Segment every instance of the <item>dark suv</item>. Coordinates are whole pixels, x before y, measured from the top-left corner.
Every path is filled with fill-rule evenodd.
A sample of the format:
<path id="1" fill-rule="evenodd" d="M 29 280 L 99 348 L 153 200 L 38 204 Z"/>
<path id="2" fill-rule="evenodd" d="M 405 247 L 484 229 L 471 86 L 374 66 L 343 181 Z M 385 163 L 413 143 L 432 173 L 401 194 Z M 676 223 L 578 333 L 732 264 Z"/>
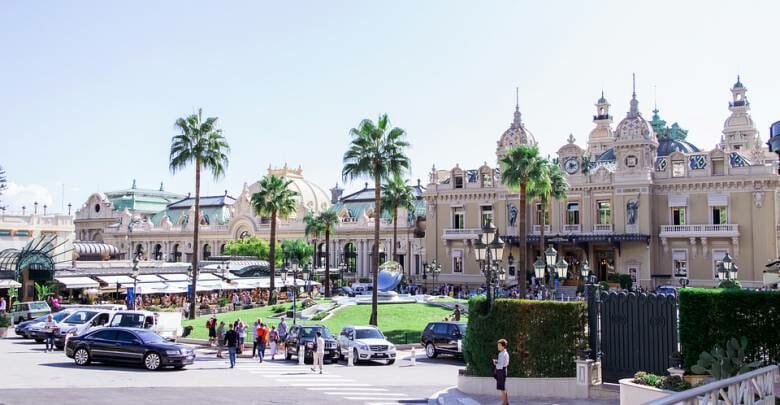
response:
<path id="1" fill-rule="evenodd" d="M 338 343 L 335 338 L 325 326 L 319 325 L 295 325 L 290 328 L 285 341 L 285 359 L 290 360 L 293 355 L 298 356 L 299 346 L 304 345 L 304 360 L 306 363 L 313 362 L 314 345 L 317 331 L 321 332 L 325 343 L 325 353 L 324 360 L 329 360 L 333 363 L 337 362 L 339 358 L 339 352 Z"/>
<path id="2" fill-rule="evenodd" d="M 440 322 L 432 322 L 428 324 L 422 333 L 421 342 L 425 349 L 427 358 L 435 358 L 440 354 L 449 354 L 457 356 L 462 356 L 462 340 L 465 336 L 466 330 L 466 322 L 448 322 L 442 321 Z"/>

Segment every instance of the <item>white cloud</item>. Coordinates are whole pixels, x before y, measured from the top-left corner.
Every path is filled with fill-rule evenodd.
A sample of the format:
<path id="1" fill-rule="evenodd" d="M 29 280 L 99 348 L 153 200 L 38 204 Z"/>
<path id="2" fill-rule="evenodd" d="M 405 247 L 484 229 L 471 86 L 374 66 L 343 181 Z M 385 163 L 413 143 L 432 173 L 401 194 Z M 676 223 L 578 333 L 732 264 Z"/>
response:
<path id="1" fill-rule="evenodd" d="M 53 198 L 50 192 L 43 186 L 36 184 L 31 184 L 25 185 L 12 182 L 7 182 L 7 188 L 0 197 L 0 203 L 10 211 L 21 211 L 22 206 L 27 206 L 27 213 L 32 212 L 34 202 L 38 202 L 40 212 L 44 204 L 52 208 Z"/>

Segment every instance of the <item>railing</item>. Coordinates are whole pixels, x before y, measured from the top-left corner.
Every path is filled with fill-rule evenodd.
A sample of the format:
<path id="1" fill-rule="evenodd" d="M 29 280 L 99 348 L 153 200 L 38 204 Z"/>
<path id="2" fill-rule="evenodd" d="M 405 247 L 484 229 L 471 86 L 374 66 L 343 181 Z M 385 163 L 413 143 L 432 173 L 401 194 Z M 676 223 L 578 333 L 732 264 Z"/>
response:
<path id="1" fill-rule="evenodd" d="M 443 235 L 443 239 L 473 239 L 477 237 L 482 234 L 482 229 L 478 228 L 463 228 L 459 229 L 455 228 L 451 228 L 447 229 L 444 229 Z"/>
<path id="2" fill-rule="evenodd" d="M 684 391 L 653 401 L 645 403 L 645 405 L 671 405 L 675 404 L 690 405 L 716 405 L 720 404 L 739 405 L 775 405 L 774 377 L 778 371 L 778 366 L 772 365 L 733 377 L 717 381 L 695 388 Z"/>
<path id="3" fill-rule="evenodd" d="M 625 227 L 625 233 L 630 234 L 635 234 L 639 233 L 639 228 L 638 224 L 626 224 Z"/>
<path id="4" fill-rule="evenodd" d="M 356 217 L 346 217 L 342 219 L 342 223 L 356 223 L 358 222 L 358 218 Z"/>
<path id="5" fill-rule="evenodd" d="M 613 224 L 594 224 L 594 228 L 593 229 L 594 233 L 612 233 L 613 231 Z"/>
<path id="6" fill-rule="evenodd" d="M 729 235 L 738 236 L 738 224 L 687 224 L 685 225 L 661 225 L 661 234 L 680 234 L 680 236 L 695 235 L 700 235 L 704 236 L 709 235 Z"/>
<path id="7" fill-rule="evenodd" d="M 565 224 L 563 225 L 562 226 L 562 232 L 565 233 L 580 233 L 581 231 L 581 224 Z"/>
<path id="8" fill-rule="evenodd" d="M 540 234 L 540 230 L 541 226 L 539 225 L 533 225 L 532 233 L 535 234 Z M 552 233 L 551 232 L 551 226 L 549 225 L 544 225 L 544 230 L 546 234 Z"/>

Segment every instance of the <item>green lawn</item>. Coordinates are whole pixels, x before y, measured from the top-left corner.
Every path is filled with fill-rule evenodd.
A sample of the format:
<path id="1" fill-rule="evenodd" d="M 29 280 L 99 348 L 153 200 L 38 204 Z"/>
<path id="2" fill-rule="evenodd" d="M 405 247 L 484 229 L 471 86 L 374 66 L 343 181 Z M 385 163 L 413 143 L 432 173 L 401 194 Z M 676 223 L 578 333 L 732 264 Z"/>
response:
<path id="1" fill-rule="evenodd" d="M 216 314 L 218 321 L 224 321 L 230 323 L 240 319 L 246 324 L 252 325 L 256 319 L 261 318 L 265 324 L 276 325 L 279 321 L 269 318 L 277 313 L 271 309 L 275 306 L 266 306 L 247 310 L 242 310 L 224 313 Z M 193 331 L 187 338 L 202 339 L 208 339 L 208 331 L 205 326 L 207 320 L 209 319 L 210 315 L 204 315 L 192 320 L 184 320 L 181 326 L 193 326 Z M 286 310 L 290 308 L 292 304 L 279 304 Z"/>
<path id="2" fill-rule="evenodd" d="M 450 315 L 451 311 L 441 307 L 425 304 L 383 304 L 379 307 L 379 327 L 392 343 L 401 344 L 419 342 L 421 332 L 428 322 L 441 320 L 445 317 Z M 367 325 L 370 315 L 371 305 L 353 305 L 337 311 L 328 321 L 304 321 L 305 324 L 325 324 L 333 334 L 338 334 L 344 325 Z M 278 324 L 278 320 L 269 318 L 272 313 L 269 307 L 239 311 L 217 315 L 218 319 L 232 322 L 239 318 L 246 322 L 251 323 L 260 316 L 266 324 L 274 325 Z M 207 338 L 207 331 L 204 325 L 209 316 L 204 316 L 192 321 L 184 321 L 183 326 L 194 325 L 194 330 L 190 337 L 203 339 Z M 291 324 L 289 318 L 287 324 Z"/>

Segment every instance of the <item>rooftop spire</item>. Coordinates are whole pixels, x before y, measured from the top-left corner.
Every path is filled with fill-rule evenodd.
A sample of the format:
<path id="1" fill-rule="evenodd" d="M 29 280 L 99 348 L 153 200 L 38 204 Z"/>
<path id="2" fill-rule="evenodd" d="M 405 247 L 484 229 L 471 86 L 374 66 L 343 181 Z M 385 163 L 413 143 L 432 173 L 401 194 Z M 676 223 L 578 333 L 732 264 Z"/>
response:
<path id="1" fill-rule="evenodd" d="M 639 115 L 638 108 L 638 102 L 636 98 L 636 84 L 635 73 L 632 73 L 632 98 L 630 102 L 630 110 L 628 114 L 628 117 L 635 117 Z"/>
<path id="2" fill-rule="evenodd" d="M 521 124 L 521 114 L 519 110 L 519 87 L 516 87 L 516 108 L 514 114 L 513 126 L 518 126 L 518 128 Z"/>
<path id="3" fill-rule="evenodd" d="M 632 93 L 632 97 L 635 98 L 636 98 L 636 84 L 635 73 L 632 73 L 632 89 L 633 89 Z"/>

